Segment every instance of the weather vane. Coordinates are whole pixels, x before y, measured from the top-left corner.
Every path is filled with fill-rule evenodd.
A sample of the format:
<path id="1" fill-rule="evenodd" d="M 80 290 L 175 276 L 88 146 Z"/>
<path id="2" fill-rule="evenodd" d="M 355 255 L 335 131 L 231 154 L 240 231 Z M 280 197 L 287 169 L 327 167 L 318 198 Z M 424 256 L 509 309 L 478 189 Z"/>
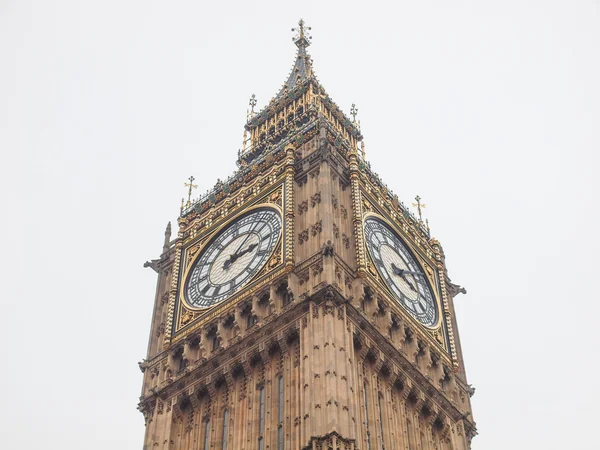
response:
<path id="1" fill-rule="evenodd" d="M 357 109 L 355 104 L 353 103 L 351 107 L 350 113 L 353 117 L 353 123 L 356 123 L 356 116 L 358 112 L 358 109 Z"/>
<path id="2" fill-rule="evenodd" d="M 184 186 L 189 187 L 188 194 L 188 198 L 186 206 L 189 206 L 191 202 L 192 189 L 197 189 L 198 185 L 194 185 L 193 182 L 196 179 L 192 176 L 190 176 L 188 180 L 189 180 L 189 183 L 184 183 Z"/>
<path id="3" fill-rule="evenodd" d="M 296 32 L 297 34 L 293 39 L 296 44 L 299 48 L 304 47 L 308 47 L 310 44 L 310 40 L 313 38 L 304 31 L 308 31 L 312 29 L 311 27 L 305 27 L 305 23 L 303 19 L 300 19 L 298 23 L 299 28 L 291 28 L 292 32 Z"/>
<path id="4" fill-rule="evenodd" d="M 418 194 L 415 198 L 415 199 L 417 202 L 418 203 L 413 203 L 413 207 L 417 207 L 418 209 L 419 219 L 422 223 L 422 208 L 425 208 L 426 206 L 426 205 L 421 203 L 421 199 L 419 195 Z"/>

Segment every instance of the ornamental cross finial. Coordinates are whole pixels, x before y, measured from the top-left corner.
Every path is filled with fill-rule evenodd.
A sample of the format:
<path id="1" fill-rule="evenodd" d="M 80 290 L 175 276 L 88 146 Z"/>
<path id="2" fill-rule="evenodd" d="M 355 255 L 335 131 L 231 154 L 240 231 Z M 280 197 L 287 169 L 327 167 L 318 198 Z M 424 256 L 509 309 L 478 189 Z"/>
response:
<path id="1" fill-rule="evenodd" d="M 312 38 L 306 31 L 311 30 L 311 27 L 306 27 L 303 19 L 300 19 L 298 23 L 299 28 L 292 28 L 292 32 L 296 32 L 297 34 L 293 39 L 298 48 L 305 48 L 309 46 Z"/>
<path id="2" fill-rule="evenodd" d="M 358 112 L 358 109 L 357 109 L 355 104 L 353 103 L 351 107 L 350 113 L 353 117 L 353 123 L 356 123 L 356 116 Z"/>
<path id="3" fill-rule="evenodd" d="M 252 94 L 252 95 L 249 101 L 249 105 L 251 106 L 251 113 L 249 114 L 253 115 L 254 113 L 254 107 L 256 106 L 257 102 L 255 94 Z"/>
<path id="4" fill-rule="evenodd" d="M 418 203 L 413 203 L 413 207 L 417 207 L 418 208 L 419 220 L 422 221 L 422 208 L 425 208 L 426 206 L 426 205 L 421 203 L 421 199 L 419 195 L 418 194 L 415 198 L 415 199 L 417 202 Z"/>
<path id="5" fill-rule="evenodd" d="M 197 189 L 198 186 L 193 184 L 193 181 L 196 179 L 192 176 L 190 176 L 188 180 L 189 180 L 189 183 L 184 183 L 184 186 L 189 187 L 188 194 L 188 199 L 186 205 L 187 206 L 189 206 L 191 202 L 192 189 Z"/>

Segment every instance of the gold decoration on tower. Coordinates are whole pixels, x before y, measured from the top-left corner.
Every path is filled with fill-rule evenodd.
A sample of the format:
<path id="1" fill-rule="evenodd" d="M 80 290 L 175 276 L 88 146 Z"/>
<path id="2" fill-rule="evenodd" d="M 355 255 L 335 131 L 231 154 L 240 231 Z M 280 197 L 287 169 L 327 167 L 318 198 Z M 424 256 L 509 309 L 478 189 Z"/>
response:
<path id="1" fill-rule="evenodd" d="M 422 208 L 424 208 L 427 206 L 423 203 L 421 203 L 421 199 L 419 195 L 418 194 L 415 198 L 415 200 L 418 202 L 412 204 L 413 206 L 418 208 L 419 220 L 420 224 L 422 221 Z"/>
<path id="2" fill-rule="evenodd" d="M 189 183 L 184 183 L 184 186 L 189 187 L 188 194 L 188 199 L 186 205 L 187 206 L 188 206 L 192 203 L 191 202 L 192 189 L 197 189 L 198 185 L 192 183 L 196 179 L 192 176 L 190 176 L 188 180 L 189 180 Z"/>

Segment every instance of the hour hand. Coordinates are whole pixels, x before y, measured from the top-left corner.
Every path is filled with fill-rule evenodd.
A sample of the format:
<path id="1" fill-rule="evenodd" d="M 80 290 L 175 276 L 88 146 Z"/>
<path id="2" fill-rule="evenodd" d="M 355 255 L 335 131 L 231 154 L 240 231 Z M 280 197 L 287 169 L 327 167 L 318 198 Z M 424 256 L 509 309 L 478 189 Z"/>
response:
<path id="1" fill-rule="evenodd" d="M 224 262 L 223 269 L 226 270 L 239 258 L 245 254 L 250 252 L 254 250 L 257 246 L 259 244 L 251 244 L 249 247 L 242 251 L 234 254 L 230 255 L 230 257 Z"/>
<path id="2" fill-rule="evenodd" d="M 406 274 L 417 274 L 417 273 L 398 268 L 395 264 L 392 263 L 392 269 L 394 273 L 395 274 L 401 277 L 407 284 L 411 290 L 416 292 L 416 289 L 412 282 L 406 278 Z"/>
<path id="3" fill-rule="evenodd" d="M 394 273 L 396 275 L 403 277 L 404 275 L 407 271 L 399 268 L 393 263 L 392 262 L 391 266 Z"/>

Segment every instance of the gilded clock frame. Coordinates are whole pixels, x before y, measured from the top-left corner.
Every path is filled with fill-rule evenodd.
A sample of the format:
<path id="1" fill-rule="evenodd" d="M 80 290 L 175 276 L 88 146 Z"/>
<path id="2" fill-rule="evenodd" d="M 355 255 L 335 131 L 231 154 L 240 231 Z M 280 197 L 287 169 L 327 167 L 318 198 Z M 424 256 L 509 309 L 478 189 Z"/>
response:
<path id="1" fill-rule="evenodd" d="M 362 223 L 363 233 L 366 220 L 372 217 L 380 220 L 394 231 L 411 253 L 417 263 L 421 268 L 425 274 L 437 308 L 437 314 L 436 323 L 432 326 L 427 326 L 421 323 L 400 305 L 387 283 L 383 282 L 382 277 L 374 262 L 370 250 L 369 252 L 365 241 L 366 253 L 368 256 L 369 264 L 377 273 L 377 279 L 385 288 L 387 293 L 395 301 L 394 306 L 400 306 L 404 314 L 409 316 L 420 326 L 432 332 L 438 331 L 442 326 L 442 318 L 444 314 L 443 304 L 441 300 L 441 288 L 439 280 L 435 273 L 435 269 L 415 247 L 403 232 L 391 221 L 382 215 L 372 212 L 368 212 L 363 215 Z M 368 273 L 373 276 L 373 272 Z"/>
<path id="2" fill-rule="evenodd" d="M 272 167 L 261 177 L 254 182 L 245 186 L 244 190 L 235 195 L 227 197 L 229 202 L 234 204 L 232 214 L 222 215 L 204 230 L 197 232 L 193 231 L 194 224 L 206 219 L 209 212 L 190 218 L 181 218 L 172 276 L 164 344 L 167 348 L 185 338 L 206 324 L 235 307 L 238 303 L 264 289 L 266 285 L 293 269 L 294 265 L 293 230 L 288 230 L 290 225 L 288 219 L 293 203 L 289 186 L 294 180 L 279 164 Z M 253 209 L 266 207 L 274 208 L 282 217 L 282 233 L 268 261 L 272 259 L 276 251 L 280 252 L 277 266 L 268 267 L 269 262 L 242 288 L 230 297 L 214 306 L 203 309 L 190 307 L 186 302 L 182 301 L 180 290 L 191 265 L 187 265 L 184 256 L 184 250 L 201 241 L 197 254 L 226 226 L 239 217 Z M 256 188 L 268 178 L 270 180 L 266 186 L 257 193 Z M 189 320 L 182 324 L 183 314 L 189 314 Z M 223 209 L 223 203 L 219 201 L 213 208 Z M 186 272 L 182 278 L 180 271 Z"/>
<path id="3" fill-rule="evenodd" d="M 210 234 L 204 235 L 190 242 L 182 249 L 183 253 L 183 264 L 185 268 L 179 284 L 179 289 L 178 298 L 186 309 L 193 312 L 204 312 L 215 308 L 228 302 L 235 297 L 248 286 L 257 281 L 258 278 L 265 275 L 264 269 L 275 254 L 279 249 L 280 257 L 280 261 L 277 266 L 282 264 L 284 256 L 284 248 L 283 244 L 285 221 L 285 217 L 281 208 L 277 205 L 273 203 L 260 203 L 251 206 L 240 211 L 212 231 Z M 281 229 L 280 234 L 275 244 L 264 265 L 260 267 L 257 273 L 237 291 L 227 298 L 213 305 L 206 307 L 198 307 L 192 306 L 186 297 L 185 289 L 188 278 L 196 262 L 202 253 L 221 232 L 241 217 L 249 214 L 253 211 L 260 209 L 273 209 L 279 214 L 281 223 Z M 188 255 L 189 251 L 194 247 L 197 249 L 189 260 Z M 196 246 L 197 242 L 201 241 L 200 245 Z"/>
<path id="4" fill-rule="evenodd" d="M 432 246 L 433 239 L 425 239 L 423 235 L 412 236 L 419 233 L 413 224 L 403 216 L 399 210 L 395 208 L 391 201 L 383 200 L 378 201 L 373 198 L 371 192 L 377 190 L 375 186 L 371 185 L 367 188 L 368 180 L 363 178 L 362 173 L 357 181 L 357 195 L 356 202 L 360 212 L 360 226 L 354 228 L 357 235 L 357 254 L 362 256 L 358 262 L 363 277 L 367 280 L 371 280 L 376 291 L 389 298 L 392 308 L 404 318 L 414 325 L 429 342 L 434 344 L 442 351 L 441 355 L 451 363 L 456 370 L 458 366 L 458 358 L 455 345 L 446 287 L 444 283 L 445 269 L 438 249 Z M 422 324 L 400 306 L 393 295 L 389 294 L 389 288 L 383 283 L 367 249 L 364 239 L 364 220 L 372 214 L 390 225 L 412 252 L 421 266 L 427 265 L 433 273 L 426 273 L 433 289 L 439 311 L 437 328 L 428 328 Z"/>

